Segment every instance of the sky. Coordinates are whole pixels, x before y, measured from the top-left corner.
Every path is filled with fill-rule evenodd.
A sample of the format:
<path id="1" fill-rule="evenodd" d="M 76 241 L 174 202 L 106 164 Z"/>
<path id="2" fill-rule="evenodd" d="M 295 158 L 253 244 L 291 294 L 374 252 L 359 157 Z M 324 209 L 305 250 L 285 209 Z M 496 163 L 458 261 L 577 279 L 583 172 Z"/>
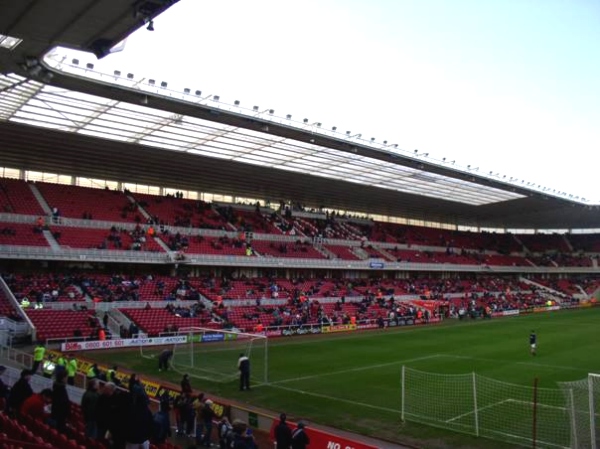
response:
<path id="1" fill-rule="evenodd" d="M 408 152 L 428 153 L 429 160 L 455 160 L 457 165 L 478 170 L 476 174 L 512 178 L 520 185 L 529 182 L 573 195 L 592 203 L 600 203 L 600 190 L 595 187 L 600 159 L 600 2 L 591 0 L 253 0 L 181 0 L 154 20 L 154 32 L 143 28 L 128 38 L 124 50 L 101 59 L 101 64 L 183 86 L 221 97 L 221 101 L 274 109 L 276 114 L 319 123 L 381 142 L 385 140 Z"/>

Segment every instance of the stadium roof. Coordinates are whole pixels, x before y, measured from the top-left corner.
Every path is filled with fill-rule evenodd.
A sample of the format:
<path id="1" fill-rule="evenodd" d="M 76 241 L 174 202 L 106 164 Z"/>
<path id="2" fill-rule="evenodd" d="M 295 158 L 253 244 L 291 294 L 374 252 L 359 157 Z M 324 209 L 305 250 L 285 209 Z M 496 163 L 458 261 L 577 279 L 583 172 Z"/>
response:
<path id="1" fill-rule="evenodd" d="M 20 3 L 1 1 L 0 33 L 6 37 L 0 44 L 0 136 L 2 166 L 249 197 L 300 202 L 309 205 L 479 227 L 564 229 L 600 227 L 598 208 L 509 183 L 505 180 L 480 176 L 475 170 L 455 168 L 451 164 L 399 151 L 391 145 L 375 145 L 358 137 L 321 129 L 319 123 L 299 122 L 274 116 L 272 110 L 246 110 L 190 90 L 176 92 L 134 74 L 98 74 L 91 65 L 55 52 L 43 63 L 43 56 L 56 45 L 90 51 L 101 57 L 115 44 L 174 3 L 160 0 L 129 2 L 99 1 L 90 10 L 75 0 L 60 2 L 61 8 L 52 12 L 57 20 L 47 21 L 49 10 L 55 2 L 40 0 Z"/>

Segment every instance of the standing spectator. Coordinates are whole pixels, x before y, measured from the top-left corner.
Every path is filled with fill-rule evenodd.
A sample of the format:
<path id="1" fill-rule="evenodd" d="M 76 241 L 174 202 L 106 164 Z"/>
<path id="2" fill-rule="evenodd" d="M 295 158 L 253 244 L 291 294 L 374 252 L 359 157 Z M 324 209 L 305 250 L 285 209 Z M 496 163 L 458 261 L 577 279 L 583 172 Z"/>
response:
<path id="1" fill-rule="evenodd" d="M 125 439 L 127 426 L 129 395 L 122 391 L 117 389 L 114 383 L 108 381 L 103 387 L 97 405 L 98 438 L 111 443 L 106 445 L 112 449 L 125 449 Z"/>
<path id="2" fill-rule="evenodd" d="M 99 395 L 98 390 L 98 381 L 94 379 L 90 381 L 89 380 L 86 391 L 83 395 L 81 402 L 81 408 L 85 424 L 85 433 L 89 438 L 98 439 L 97 412 Z"/>
<path id="3" fill-rule="evenodd" d="M 152 414 L 148 406 L 148 401 L 146 395 L 142 394 L 142 390 L 134 389 L 130 395 L 129 412 L 127 422 L 126 443 L 126 449 L 149 449 L 150 445 L 150 439 L 152 436 L 154 423 Z"/>
<path id="4" fill-rule="evenodd" d="M 297 428 L 293 431 L 292 436 L 291 445 L 292 449 L 305 449 L 310 444 L 310 440 L 308 436 L 305 431 L 305 425 L 303 422 L 299 422 Z"/>
<path id="5" fill-rule="evenodd" d="M 52 402 L 52 389 L 46 388 L 39 393 L 35 393 L 28 397 L 21 406 L 20 413 L 21 416 L 28 416 L 40 422 L 47 423 L 48 419 L 50 416 L 50 406 Z"/>
<path id="6" fill-rule="evenodd" d="M 194 418 L 195 416 L 193 403 L 194 405 L 197 401 L 193 401 L 189 393 L 182 393 L 177 398 L 175 402 L 175 408 L 177 423 L 177 434 L 184 435 L 193 436 Z"/>
<path id="7" fill-rule="evenodd" d="M 274 433 L 277 449 L 291 449 L 292 432 L 286 421 L 287 417 L 285 413 L 281 413 L 280 420 L 278 424 L 275 428 Z"/>
<path id="8" fill-rule="evenodd" d="M 211 437 L 213 421 L 216 415 L 212 408 L 213 401 L 209 399 L 206 399 L 202 407 L 198 411 L 198 415 L 196 425 L 196 443 L 199 445 L 203 445 L 210 448 L 211 442 Z"/>
<path id="9" fill-rule="evenodd" d="M 70 354 L 66 365 L 67 379 L 67 384 L 72 385 L 76 384 L 75 383 L 75 376 L 77 372 L 78 366 L 77 361 L 74 356 L 75 355 Z M 60 377 L 57 374 L 56 378 Z"/>
<path id="10" fill-rule="evenodd" d="M 71 409 L 71 405 L 66 386 L 66 379 L 64 373 L 56 378 L 52 390 L 52 401 L 51 414 L 50 414 L 52 426 L 62 433 L 66 433 L 66 422 L 70 415 Z"/>
<path id="11" fill-rule="evenodd" d="M 248 427 L 246 423 L 240 420 L 234 420 L 232 428 L 233 429 L 231 441 L 228 442 L 228 447 L 232 449 L 253 449 L 257 448 L 257 446 L 253 436 L 249 431 Z"/>
<path id="12" fill-rule="evenodd" d="M 173 351 L 168 349 L 164 349 L 160 354 L 158 358 L 158 365 L 159 371 L 163 370 L 167 371 L 169 367 L 169 363 L 173 355 Z"/>
<path id="13" fill-rule="evenodd" d="M 166 442 L 167 438 L 171 436 L 171 431 L 170 416 L 169 414 L 170 406 L 168 401 L 162 400 L 160 402 L 159 410 L 154 415 L 153 419 L 154 423 L 153 426 L 154 432 L 153 439 L 152 443 L 157 445 Z"/>
<path id="14" fill-rule="evenodd" d="M 0 378 L 0 412 L 4 410 L 6 406 L 6 402 L 8 399 L 10 391 L 10 389 L 5 383 L 1 377 Z M 2 376 L 6 370 L 6 366 L 0 365 L 0 376 Z"/>
<path id="15" fill-rule="evenodd" d="M 228 443 L 232 440 L 233 436 L 233 428 L 226 416 L 223 416 L 218 425 L 219 445 L 220 449 L 228 449 Z"/>
<path id="16" fill-rule="evenodd" d="M 19 378 L 12 387 L 8 399 L 8 407 L 9 413 L 13 416 L 18 416 L 22 405 L 28 397 L 32 395 L 33 391 L 29 383 L 32 375 L 31 371 L 27 369 L 22 370 Z"/>
<path id="17" fill-rule="evenodd" d="M 180 384 L 181 386 L 181 392 L 183 393 L 187 393 L 191 395 L 193 392 L 190 380 L 188 374 L 184 374 Z"/>
<path id="18" fill-rule="evenodd" d="M 241 353 L 238 360 L 238 368 L 240 372 L 240 390 L 250 390 L 250 363 L 249 359 L 245 354 Z"/>
<path id="19" fill-rule="evenodd" d="M 34 349 L 33 354 L 33 363 L 31 369 L 32 374 L 36 374 L 38 369 L 44 358 L 46 350 L 44 343 L 40 341 Z"/>

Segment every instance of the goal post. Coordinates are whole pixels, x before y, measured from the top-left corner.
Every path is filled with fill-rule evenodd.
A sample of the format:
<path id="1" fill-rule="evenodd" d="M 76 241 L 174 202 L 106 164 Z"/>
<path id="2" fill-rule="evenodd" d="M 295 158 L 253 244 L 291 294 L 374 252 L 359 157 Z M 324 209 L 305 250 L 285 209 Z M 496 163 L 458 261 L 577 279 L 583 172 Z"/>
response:
<path id="1" fill-rule="evenodd" d="M 181 328 L 176 335 L 187 337 L 185 343 L 173 345 L 173 356 L 171 360 L 171 366 L 175 371 L 195 377 L 221 383 L 227 383 L 239 378 L 238 361 L 241 353 L 250 359 L 252 384 L 268 384 L 268 369 L 269 365 L 268 352 L 268 339 L 265 335 L 197 327 Z"/>
<path id="2" fill-rule="evenodd" d="M 594 373 L 590 373 L 587 378 L 579 381 L 563 382 L 559 383 L 568 405 L 571 435 L 571 443 L 570 448 L 575 449 L 600 449 L 600 374 Z"/>
<path id="3" fill-rule="evenodd" d="M 568 410 L 562 393 L 559 388 L 545 388 L 507 383 L 473 373 L 455 374 L 431 373 L 402 367 L 402 394 L 401 415 L 403 419 L 459 432 L 522 445 L 538 444 L 542 447 L 555 448 L 568 448 L 569 444 Z"/>

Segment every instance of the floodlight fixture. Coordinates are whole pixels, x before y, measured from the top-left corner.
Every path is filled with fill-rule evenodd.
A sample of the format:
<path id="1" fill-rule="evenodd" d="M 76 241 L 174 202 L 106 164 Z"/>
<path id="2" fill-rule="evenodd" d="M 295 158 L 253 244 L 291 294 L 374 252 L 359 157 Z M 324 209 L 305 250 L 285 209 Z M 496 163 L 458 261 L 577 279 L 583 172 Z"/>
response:
<path id="1" fill-rule="evenodd" d="M 308 123 L 308 118 L 304 118 L 303 121 L 305 124 Z"/>
<path id="2" fill-rule="evenodd" d="M 167 88 L 168 83 L 164 81 L 162 81 L 160 86 L 162 87 L 160 88 Z"/>
<path id="3" fill-rule="evenodd" d="M 373 142 L 375 141 L 375 137 L 371 137 L 370 141 L 371 139 L 371 142 Z"/>
<path id="4" fill-rule="evenodd" d="M 80 63 L 79 59 L 74 58 L 73 60 L 72 58 L 72 64 L 75 65 L 79 65 L 79 61 Z"/>
<path id="5" fill-rule="evenodd" d="M 269 109 L 269 111 L 268 111 L 271 116 L 274 112 L 274 109 Z"/>
<path id="6" fill-rule="evenodd" d="M 337 127 L 335 126 L 333 126 L 332 129 L 332 131 L 337 131 Z"/>
<path id="7" fill-rule="evenodd" d="M 351 132 L 352 131 L 347 130 L 349 131 L 346 131 L 346 135 L 349 136 L 350 136 Z"/>
<path id="8" fill-rule="evenodd" d="M 239 106 L 240 105 L 240 101 L 239 100 L 235 100 L 234 103 L 235 106 Z"/>
<path id="9" fill-rule="evenodd" d="M 113 76 L 120 77 L 121 75 L 121 71 L 117 70 L 114 70 L 113 74 L 115 75 Z"/>
<path id="10" fill-rule="evenodd" d="M 92 63 L 87 63 L 86 66 L 87 69 L 92 70 L 94 69 L 94 64 Z"/>
<path id="11" fill-rule="evenodd" d="M 155 80 L 153 79 L 149 79 L 148 82 L 149 85 L 154 86 L 155 84 Z"/>
<path id="12" fill-rule="evenodd" d="M 259 110 L 259 106 L 255 105 L 254 107 L 253 105 L 253 111 L 255 111 L 255 112 Z"/>
<path id="13" fill-rule="evenodd" d="M 316 125 L 317 127 L 321 127 L 322 125 L 322 123 L 321 122 L 317 122 Z"/>
<path id="14" fill-rule="evenodd" d="M 387 145 L 388 141 L 386 140 L 384 140 L 383 143 L 385 145 Z"/>
<path id="15" fill-rule="evenodd" d="M 218 101 L 220 100 L 220 96 L 218 95 L 214 95 L 213 98 L 214 101 Z"/>
<path id="16" fill-rule="evenodd" d="M 291 120 L 292 119 L 292 115 L 291 114 L 287 114 L 286 117 L 286 119 Z"/>
<path id="17" fill-rule="evenodd" d="M 184 88 L 184 94 L 190 94 L 191 90 L 188 88 Z"/>
<path id="18" fill-rule="evenodd" d="M 196 90 L 195 93 L 196 96 L 200 96 L 202 92 L 200 90 Z"/>
<path id="19" fill-rule="evenodd" d="M 131 80 L 132 79 L 134 78 L 134 74 L 132 73 L 128 73 L 127 76 L 127 78 Z"/>

